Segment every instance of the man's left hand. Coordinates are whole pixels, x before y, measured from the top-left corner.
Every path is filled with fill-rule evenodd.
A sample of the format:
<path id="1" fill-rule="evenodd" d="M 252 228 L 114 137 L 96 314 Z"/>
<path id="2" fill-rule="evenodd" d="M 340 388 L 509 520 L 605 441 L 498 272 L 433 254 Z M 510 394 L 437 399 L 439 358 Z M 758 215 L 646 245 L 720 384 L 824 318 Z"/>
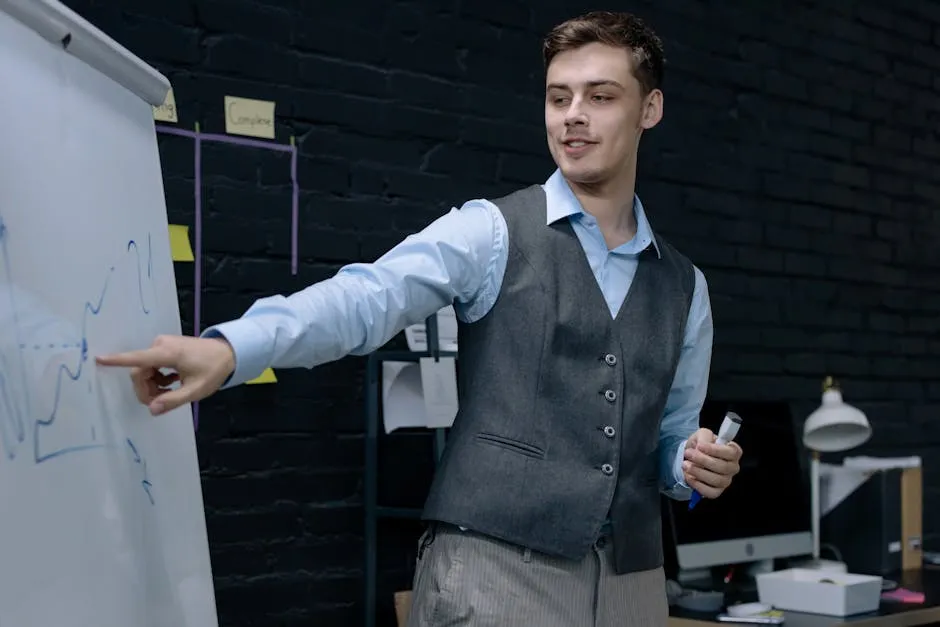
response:
<path id="1" fill-rule="evenodd" d="M 740 470 L 739 461 L 743 453 L 741 447 L 733 441 L 727 444 L 717 444 L 715 434 L 708 429 L 700 428 L 687 441 L 684 452 L 683 472 L 686 483 L 706 498 L 716 499 L 731 483 L 733 478 Z"/>

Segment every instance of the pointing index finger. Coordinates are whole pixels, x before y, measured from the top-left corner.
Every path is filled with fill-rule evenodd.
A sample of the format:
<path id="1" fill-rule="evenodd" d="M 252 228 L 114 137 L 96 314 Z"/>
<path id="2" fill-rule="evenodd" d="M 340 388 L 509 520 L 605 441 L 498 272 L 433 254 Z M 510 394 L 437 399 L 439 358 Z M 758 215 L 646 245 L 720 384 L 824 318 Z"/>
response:
<path id="1" fill-rule="evenodd" d="M 155 368 L 173 366 L 168 361 L 167 356 L 164 352 L 154 348 L 97 356 L 96 361 L 99 365 L 108 366 L 137 367 L 151 367 Z"/>

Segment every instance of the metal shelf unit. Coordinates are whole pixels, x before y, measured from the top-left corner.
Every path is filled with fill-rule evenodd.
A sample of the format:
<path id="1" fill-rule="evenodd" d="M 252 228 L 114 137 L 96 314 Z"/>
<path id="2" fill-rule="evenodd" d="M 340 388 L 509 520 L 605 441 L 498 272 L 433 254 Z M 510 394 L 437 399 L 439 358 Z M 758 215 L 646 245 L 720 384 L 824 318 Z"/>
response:
<path id="1" fill-rule="evenodd" d="M 428 350 L 423 352 L 400 350 L 380 350 L 369 355 L 367 360 L 366 387 L 365 477 L 364 486 L 365 534 L 364 595 L 364 627 L 375 627 L 377 603 L 377 553 L 378 549 L 377 530 L 379 518 L 420 519 L 422 509 L 418 508 L 384 506 L 378 503 L 378 440 L 381 421 L 382 368 L 385 361 L 417 362 L 424 357 L 457 357 L 457 352 L 439 351 L 436 313 L 426 320 Z M 445 445 L 446 429 L 434 429 L 433 450 L 435 465 L 439 462 Z"/>

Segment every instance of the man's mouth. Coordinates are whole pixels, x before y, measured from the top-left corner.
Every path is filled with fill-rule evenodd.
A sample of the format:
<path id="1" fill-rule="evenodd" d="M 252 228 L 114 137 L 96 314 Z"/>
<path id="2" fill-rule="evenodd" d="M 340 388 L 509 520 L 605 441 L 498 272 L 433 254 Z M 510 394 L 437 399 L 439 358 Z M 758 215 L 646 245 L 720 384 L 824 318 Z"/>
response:
<path id="1" fill-rule="evenodd" d="M 570 156 L 578 156 L 584 153 L 592 147 L 595 143 L 582 139 L 565 140 L 563 143 L 565 153 Z"/>

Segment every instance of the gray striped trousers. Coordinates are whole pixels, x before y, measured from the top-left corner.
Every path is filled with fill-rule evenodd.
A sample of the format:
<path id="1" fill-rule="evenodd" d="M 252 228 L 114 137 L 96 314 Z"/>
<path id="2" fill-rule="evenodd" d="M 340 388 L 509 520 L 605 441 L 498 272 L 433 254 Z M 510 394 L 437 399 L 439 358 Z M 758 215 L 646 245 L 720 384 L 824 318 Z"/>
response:
<path id="1" fill-rule="evenodd" d="M 612 541 L 602 537 L 584 559 L 573 561 L 538 553 L 479 534 L 447 525 L 431 525 L 419 542 L 419 550 L 407 627 L 666 627 L 668 618 L 668 606 L 663 568 L 622 575 L 614 574 Z"/>

